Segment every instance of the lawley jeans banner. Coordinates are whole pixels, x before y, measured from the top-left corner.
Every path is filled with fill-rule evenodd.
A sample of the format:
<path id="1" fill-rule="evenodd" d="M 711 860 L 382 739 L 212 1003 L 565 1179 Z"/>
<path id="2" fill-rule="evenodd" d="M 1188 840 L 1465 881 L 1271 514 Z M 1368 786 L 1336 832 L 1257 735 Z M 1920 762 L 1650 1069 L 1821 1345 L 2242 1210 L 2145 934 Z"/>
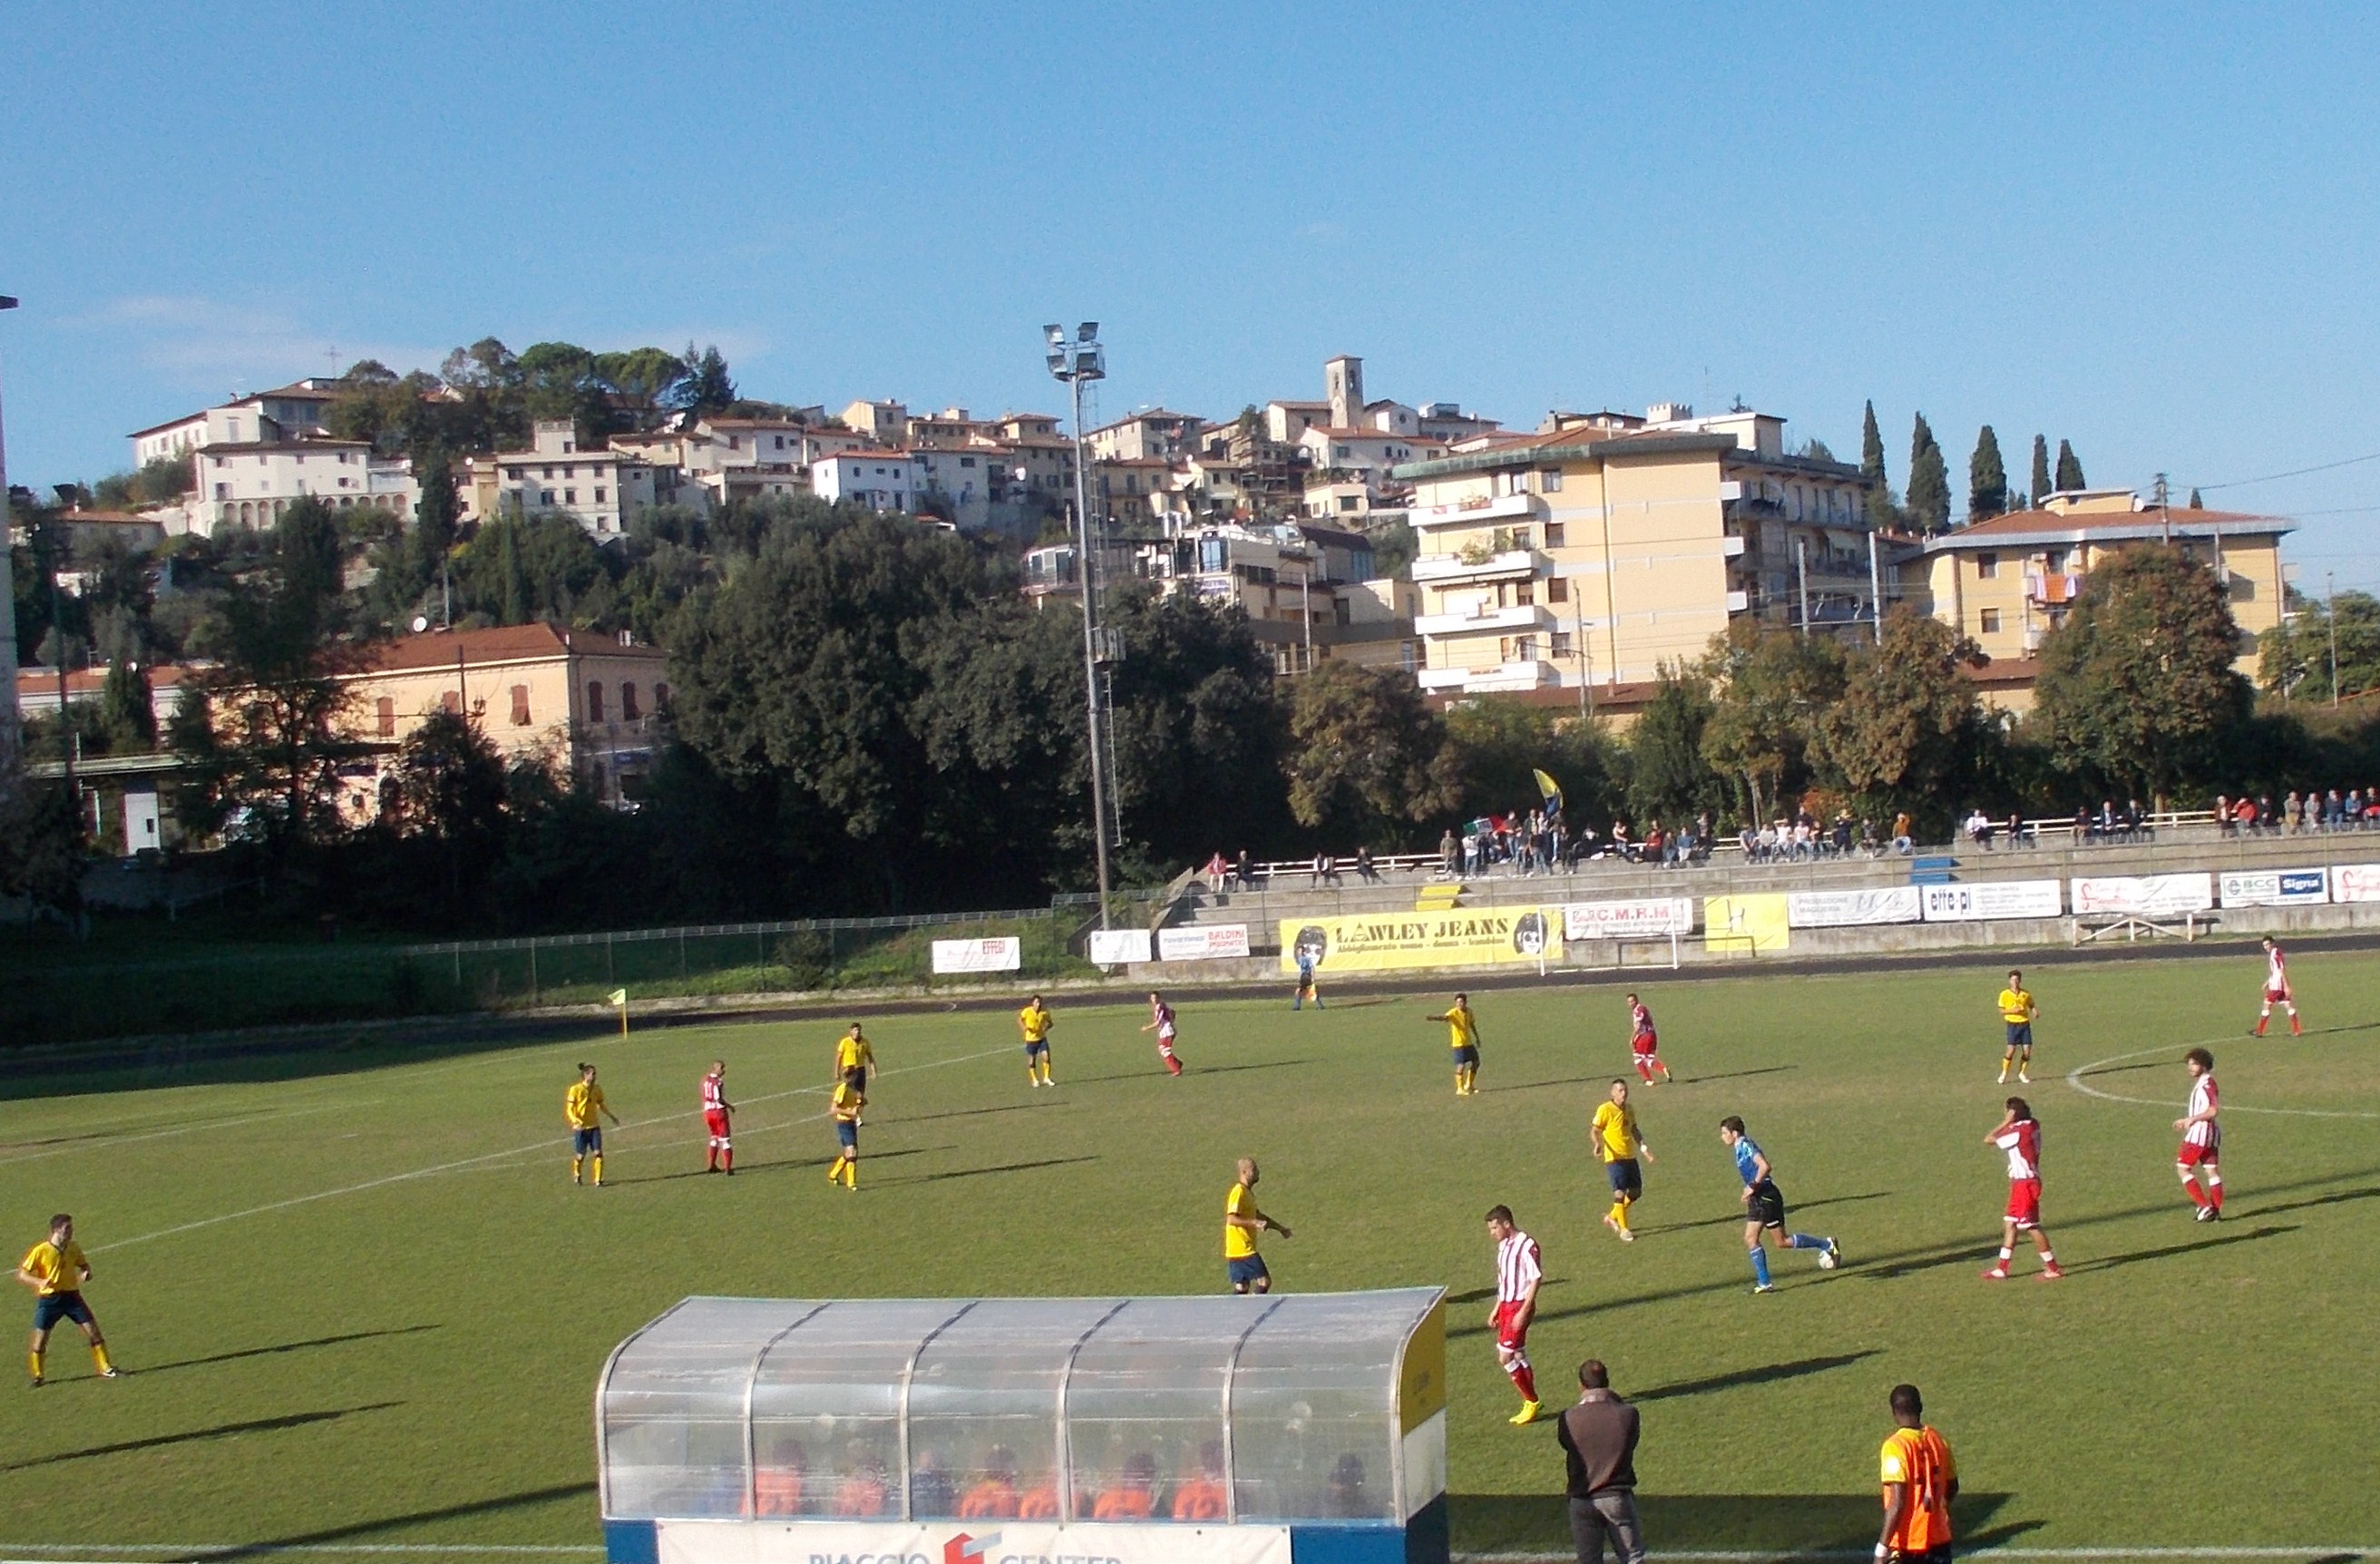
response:
<path id="1" fill-rule="evenodd" d="M 1319 971 L 1335 972 L 1470 965 L 1537 964 L 1560 950 L 1561 910 L 1533 907 L 1493 907 L 1439 911 L 1396 911 L 1281 921 L 1279 925 L 1281 971 L 1297 972 L 1302 956 Z"/>

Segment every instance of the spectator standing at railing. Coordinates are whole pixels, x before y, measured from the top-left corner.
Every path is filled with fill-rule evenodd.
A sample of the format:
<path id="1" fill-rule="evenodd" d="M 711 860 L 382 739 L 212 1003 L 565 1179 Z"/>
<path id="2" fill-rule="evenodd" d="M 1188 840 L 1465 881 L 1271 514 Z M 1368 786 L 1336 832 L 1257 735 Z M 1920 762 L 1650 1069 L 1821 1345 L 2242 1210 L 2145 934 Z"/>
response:
<path id="1" fill-rule="evenodd" d="M 1236 872 L 1239 886 L 1245 889 L 1255 889 L 1256 879 L 1249 851 L 1244 848 L 1237 854 Z"/>
<path id="2" fill-rule="evenodd" d="M 1449 826 L 1442 835 L 1439 849 L 1442 870 L 1445 875 L 1451 878 L 1457 876 L 1461 872 L 1461 846 L 1452 828 Z"/>

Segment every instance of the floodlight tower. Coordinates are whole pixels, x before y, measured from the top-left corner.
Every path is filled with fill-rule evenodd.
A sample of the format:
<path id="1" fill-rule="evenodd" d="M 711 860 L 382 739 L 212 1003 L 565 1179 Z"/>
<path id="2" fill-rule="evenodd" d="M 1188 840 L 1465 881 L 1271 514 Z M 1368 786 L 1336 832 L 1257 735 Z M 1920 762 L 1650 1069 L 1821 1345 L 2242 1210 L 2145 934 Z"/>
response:
<path id="1" fill-rule="evenodd" d="M 1070 385 L 1073 401 L 1075 488 L 1078 583 L 1082 604 L 1087 706 L 1087 733 L 1099 899 L 1099 927 L 1104 931 L 1110 926 L 1110 867 L 1099 682 L 1100 643 L 1097 616 L 1093 536 L 1089 514 L 1084 414 L 1084 385 L 1105 378 L 1103 350 L 1097 339 L 1097 322 L 1083 322 L 1071 340 L 1062 324 L 1046 324 L 1047 365 L 1053 378 Z"/>

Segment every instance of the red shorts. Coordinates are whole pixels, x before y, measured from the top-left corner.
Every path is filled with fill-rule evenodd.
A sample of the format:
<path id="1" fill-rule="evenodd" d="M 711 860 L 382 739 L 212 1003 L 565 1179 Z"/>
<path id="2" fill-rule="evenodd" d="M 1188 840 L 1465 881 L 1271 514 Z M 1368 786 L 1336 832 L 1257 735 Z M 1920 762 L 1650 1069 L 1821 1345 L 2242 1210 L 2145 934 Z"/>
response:
<path id="1" fill-rule="evenodd" d="M 1518 1351 L 1525 1347 L 1526 1326 L 1521 1320 L 1522 1305 L 1514 1302 L 1503 1302 L 1499 1304 L 1492 1318 L 1499 1348 Z"/>
<path id="2" fill-rule="evenodd" d="M 2287 1003 L 2290 998 L 2290 992 L 2285 988 L 2278 989 L 2267 988 L 2265 992 L 2265 1000 L 2267 1004 Z"/>
<path id="3" fill-rule="evenodd" d="M 2041 1183 L 2038 1179 L 2011 1180 L 2006 1216 L 2019 1229 L 2031 1229 L 2040 1227 Z"/>
<path id="4" fill-rule="evenodd" d="M 1658 1054 L 1658 1032 L 1647 1032 L 1632 1036 L 1632 1052 L 1641 1057 L 1651 1057 Z"/>
<path id="5" fill-rule="evenodd" d="M 704 1117 L 708 1133 L 711 1138 L 723 1139 L 728 1137 L 730 1130 L 729 1115 L 721 1109 L 706 1109 Z"/>
<path id="6" fill-rule="evenodd" d="M 2219 1165 L 2219 1145 L 2184 1142 L 2178 1149 L 2177 1163 L 2186 1168 L 2200 1166 L 2215 1167 Z"/>

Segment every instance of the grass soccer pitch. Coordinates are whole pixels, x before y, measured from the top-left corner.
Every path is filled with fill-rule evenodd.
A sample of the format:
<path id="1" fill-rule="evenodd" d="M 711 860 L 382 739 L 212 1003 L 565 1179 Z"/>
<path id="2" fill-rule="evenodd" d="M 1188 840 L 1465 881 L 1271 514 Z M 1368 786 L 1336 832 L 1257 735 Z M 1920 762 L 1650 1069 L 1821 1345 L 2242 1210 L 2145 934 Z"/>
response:
<path id="1" fill-rule="evenodd" d="M 97 1273 L 87 1290 L 127 1377 L 100 1382 L 69 1326 L 54 1338 L 45 1388 L 0 1373 L 0 1558 L 164 1558 L 200 1545 L 269 1545 L 305 1556 L 596 1557 L 590 1391 L 608 1350 L 685 1294 L 835 1296 L 1207 1292 L 1223 1287 L 1220 1211 L 1236 1155 L 1262 1159 L 1261 1204 L 1295 1230 L 1263 1246 L 1284 1291 L 1438 1283 L 1451 1289 L 1451 1493 L 1458 1553 L 1566 1552 L 1553 1426 L 1507 1427 L 1517 1399 L 1493 1361 L 1488 1206 L 1503 1201 L 1542 1244 L 1548 1275 L 1530 1349 L 1552 1409 L 1592 1353 L 1644 1411 L 1641 1486 L 1655 1551 L 1867 1551 L 1888 1387 L 1914 1380 L 1960 1459 L 1961 1541 L 2021 1557 L 2260 1549 L 2305 1558 L 2379 1545 L 2380 963 L 2308 949 L 2294 964 L 2309 1032 L 2250 1040 L 2262 956 L 2236 956 L 2041 966 L 2033 1102 L 2044 1125 L 2047 1223 L 2068 1280 L 1985 1283 L 2006 1189 L 2002 1158 L 1981 1142 L 2000 1114 L 1999 960 L 1948 970 L 1646 981 L 1675 1082 L 1636 1091 L 1653 1162 L 1633 1245 L 1613 1240 L 1585 1120 L 1628 1057 L 1623 991 L 1612 986 L 1483 991 L 1481 1094 L 1453 1097 L 1439 993 L 1333 998 L 1322 1012 L 1181 995 L 1184 1079 L 1162 1074 L 1137 1004 L 1058 1006 L 1055 1091 L 1029 1090 L 1007 1010 L 884 1016 L 868 1022 L 880 1059 L 856 1195 L 827 1184 L 829 1021 L 679 1027 L 410 1059 L 349 1051 L 103 1092 L 17 1081 L 0 1108 L 0 1237 L 23 1252 L 53 1210 L 71 1210 Z M 1796 1228 L 1838 1237 L 1847 1265 L 1828 1274 L 1800 1252 L 1775 1257 L 1776 1293 L 1752 1296 L 1733 1168 L 1716 1123 L 1740 1113 L 1774 1164 Z M 2186 1046 L 2213 1048 L 2225 1099 L 2226 1219 L 2194 1225 L 2172 1168 Z M 577 1059 L 594 1061 L 625 1129 L 609 1132 L 608 1189 L 572 1188 L 559 1105 Z M 705 1176 L 696 1083 L 713 1056 L 727 1057 L 740 1163 L 734 1179 Z"/>

